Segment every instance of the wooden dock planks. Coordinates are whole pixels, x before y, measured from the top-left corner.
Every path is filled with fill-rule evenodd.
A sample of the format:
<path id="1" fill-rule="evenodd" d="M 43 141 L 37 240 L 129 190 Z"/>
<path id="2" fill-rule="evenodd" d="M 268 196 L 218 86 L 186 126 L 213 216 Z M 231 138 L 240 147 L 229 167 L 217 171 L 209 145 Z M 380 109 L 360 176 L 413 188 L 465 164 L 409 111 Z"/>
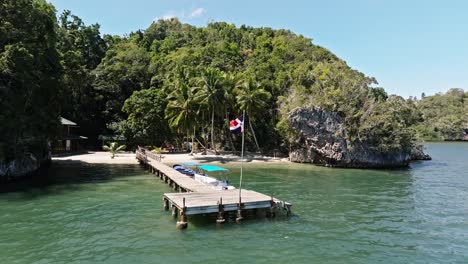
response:
<path id="1" fill-rule="evenodd" d="M 169 203 L 172 204 L 173 214 L 179 211 L 182 220 L 176 224 L 182 228 L 187 228 L 186 216 L 190 215 L 214 213 L 219 213 L 218 221 L 224 222 L 224 212 L 233 211 L 238 211 L 238 219 L 242 219 L 241 214 L 241 210 L 264 208 L 268 208 L 272 209 L 277 202 L 282 202 L 275 198 L 255 191 L 242 189 L 241 194 L 241 203 L 239 206 L 239 189 L 229 190 L 216 190 L 185 175 L 162 163 L 160 157 L 143 148 L 139 148 L 136 152 L 136 158 L 143 164 L 149 166 L 154 173 L 156 173 L 170 184 L 175 185 L 175 189 L 181 191 L 177 193 L 164 193 L 164 206 L 167 211 L 169 208 Z M 287 209 L 289 213 L 291 205 L 287 203 Z M 219 205 L 222 200 L 222 206 Z"/>
<path id="2" fill-rule="evenodd" d="M 224 211 L 235 211 L 238 209 L 239 197 L 239 190 L 228 190 L 220 191 L 211 189 L 213 190 L 209 192 L 179 193 L 165 193 L 164 197 L 181 210 L 183 205 L 183 199 L 185 198 L 186 215 L 190 215 L 208 213 L 214 213 L 218 212 L 218 203 L 221 198 L 224 207 Z M 272 197 L 250 190 L 242 190 L 242 209 L 269 208 L 271 205 Z"/>

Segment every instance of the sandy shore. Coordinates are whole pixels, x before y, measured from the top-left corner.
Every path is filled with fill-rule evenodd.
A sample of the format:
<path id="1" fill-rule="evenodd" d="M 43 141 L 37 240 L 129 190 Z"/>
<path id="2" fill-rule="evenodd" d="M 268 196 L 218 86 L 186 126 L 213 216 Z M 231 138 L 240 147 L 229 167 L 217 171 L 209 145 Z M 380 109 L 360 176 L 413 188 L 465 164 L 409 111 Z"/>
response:
<path id="1" fill-rule="evenodd" d="M 114 159 L 111 160 L 110 153 L 101 151 L 99 152 L 90 152 L 83 154 L 72 155 L 60 157 L 53 157 L 52 160 L 57 161 L 61 163 L 68 162 L 74 163 L 81 162 L 99 164 L 138 164 L 134 153 L 130 152 L 122 152 L 117 154 Z M 191 155 L 185 153 L 183 154 L 162 154 L 162 161 L 167 164 L 181 163 L 187 161 L 196 161 L 202 163 L 210 163 L 208 162 L 223 163 L 240 162 L 241 160 L 239 156 L 229 154 L 225 155 L 203 155 L 199 154 Z M 288 158 L 281 158 L 269 157 L 258 155 L 246 155 L 244 158 L 244 162 L 264 163 L 267 162 L 288 162 Z"/>
<path id="2" fill-rule="evenodd" d="M 51 159 L 55 162 L 65 163 L 66 162 L 74 163 L 79 162 L 98 164 L 139 164 L 135 157 L 135 154 L 130 152 L 123 152 L 116 155 L 114 159 L 111 159 L 111 156 L 109 152 L 100 151 L 98 152 L 90 152 L 82 154 L 69 155 L 65 156 L 58 157 L 54 157 Z"/>

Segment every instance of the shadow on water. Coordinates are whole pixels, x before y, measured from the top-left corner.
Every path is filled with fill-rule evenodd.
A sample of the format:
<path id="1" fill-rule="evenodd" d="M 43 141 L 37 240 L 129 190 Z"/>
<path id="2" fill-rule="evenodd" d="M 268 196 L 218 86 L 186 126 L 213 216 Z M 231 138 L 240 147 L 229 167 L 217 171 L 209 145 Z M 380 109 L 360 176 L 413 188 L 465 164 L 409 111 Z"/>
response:
<path id="1" fill-rule="evenodd" d="M 467 237 L 468 187 L 467 162 L 468 144 L 430 144 L 429 148 L 433 161 L 412 163 L 411 169 L 388 170 L 333 169 L 308 165 L 281 163 L 250 163 L 244 167 L 243 187 L 274 196 L 293 204 L 293 215 L 288 218 L 247 218 L 241 225 L 230 219 L 225 225 L 217 226 L 215 216 L 188 216 L 188 230 L 177 230 L 170 211 L 164 211 L 161 200 L 163 193 L 173 191 L 166 184 L 137 166 L 90 164 L 55 164 L 47 177 L 1 188 L 9 193 L 0 194 L 0 239 L 0 259 L 5 263 L 203 263 L 235 262 L 260 263 L 466 263 L 468 248 Z M 228 164 L 231 182 L 238 183 L 240 171 L 238 164 Z"/>
<path id="2" fill-rule="evenodd" d="M 216 162 L 222 164 L 228 164 L 232 162 L 239 162 L 239 157 L 224 157 L 220 156 L 215 157 L 197 156 L 199 157 L 194 157 L 193 159 L 201 163 L 207 163 Z M 258 162 L 262 161 L 264 162 L 268 162 L 273 160 L 270 158 L 264 157 L 244 156 L 244 162 L 247 163 L 251 163 L 255 161 Z"/>
<path id="3" fill-rule="evenodd" d="M 110 181 L 128 181 L 127 177 L 134 175 L 141 175 L 143 169 L 137 165 L 107 164 L 94 164 L 83 162 L 74 162 L 70 161 L 62 162 L 58 162 L 54 161 L 50 168 L 46 171 L 36 175 L 16 181 L 11 182 L 0 185 L 0 199 L 3 199 L 11 196 L 2 196 L 1 194 L 12 193 L 21 193 L 21 196 L 15 198 L 24 199 L 34 199 L 40 196 L 64 193 L 62 192 L 76 191 L 81 189 L 80 185 L 85 184 L 97 184 L 106 183 Z"/>
<path id="4" fill-rule="evenodd" d="M 263 224 L 275 222 L 293 221 L 297 221 L 301 218 L 297 215 L 293 214 L 291 216 L 281 215 L 277 215 L 274 217 L 266 217 L 265 214 L 266 210 L 257 212 L 254 210 L 247 210 L 249 211 L 244 211 L 243 216 L 244 218 L 242 222 L 236 222 L 236 212 L 226 212 L 225 217 L 225 221 L 223 224 L 219 224 L 216 222 L 217 218 L 217 213 L 210 214 L 192 215 L 188 216 L 188 220 L 189 228 L 206 229 L 210 229 L 214 227 L 221 228 L 235 228 L 241 226 L 254 226 L 259 224 Z M 174 224 L 178 221 L 174 219 Z"/>

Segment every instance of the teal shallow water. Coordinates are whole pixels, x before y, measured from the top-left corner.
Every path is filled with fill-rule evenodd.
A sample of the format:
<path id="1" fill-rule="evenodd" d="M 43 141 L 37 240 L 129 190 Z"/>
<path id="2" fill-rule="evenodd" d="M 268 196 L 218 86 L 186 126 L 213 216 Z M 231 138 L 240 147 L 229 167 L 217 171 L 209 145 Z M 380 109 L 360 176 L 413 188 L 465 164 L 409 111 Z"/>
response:
<path id="1" fill-rule="evenodd" d="M 292 203 L 294 215 L 289 218 L 263 219 L 250 219 L 242 224 L 229 223 L 221 227 L 206 219 L 191 219 L 188 230 L 180 231 L 175 228 L 175 221 L 162 207 L 162 194 L 172 190 L 137 166 L 119 166 L 99 165 L 71 166 L 55 165 L 46 180 L 3 187 L 0 194 L 0 263 L 234 263 L 428 263 L 468 263 L 468 143 L 428 143 L 428 151 L 433 157 L 434 161 L 414 163 L 411 169 L 389 171 L 332 169 L 300 164 L 247 164 L 244 184 L 246 188 L 274 195 Z M 232 168 L 231 178 L 234 183 L 238 181 L 238 168 Z"/>

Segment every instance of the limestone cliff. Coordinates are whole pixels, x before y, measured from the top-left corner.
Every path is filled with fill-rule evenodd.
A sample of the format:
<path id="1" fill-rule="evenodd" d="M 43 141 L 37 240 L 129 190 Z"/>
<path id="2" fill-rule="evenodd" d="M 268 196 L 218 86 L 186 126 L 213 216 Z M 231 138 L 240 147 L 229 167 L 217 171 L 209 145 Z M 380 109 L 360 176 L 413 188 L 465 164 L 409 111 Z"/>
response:
<path id="1" fill-rule="evenodd" d="M 0 161 L 0 181 L 8 181 L 31 175 L 37 173 L 42 167 L 46 166 L 50 163 L 51 159 L 50 154 L 45 155 L 40 157 L 36 157 L 33 153 L 26 153 L 23 157 L 13 160 L 9 162 L 4 162 Z"/>
<path id="2" fill-rule="evenodd" d="M 364 143 L 359 141 L 351 143 L 346 138 L 346 132 L 343 124 L 343 120 L 337 113 L 327 112 L 319 108 L 309 108 L 307 109 L 299 108 L 290 112 L 288 116 L 288 120 L 292 128 L 298 132 L 299 138 L 289 154 L 291 161 L 295 162 L 321 164 L 326 166 L 356 168 L 390 168 L 403 167 L 408 165 L 411 159 L 411 151 L 401 149 L 390 152 L 379 152 Z"/>

